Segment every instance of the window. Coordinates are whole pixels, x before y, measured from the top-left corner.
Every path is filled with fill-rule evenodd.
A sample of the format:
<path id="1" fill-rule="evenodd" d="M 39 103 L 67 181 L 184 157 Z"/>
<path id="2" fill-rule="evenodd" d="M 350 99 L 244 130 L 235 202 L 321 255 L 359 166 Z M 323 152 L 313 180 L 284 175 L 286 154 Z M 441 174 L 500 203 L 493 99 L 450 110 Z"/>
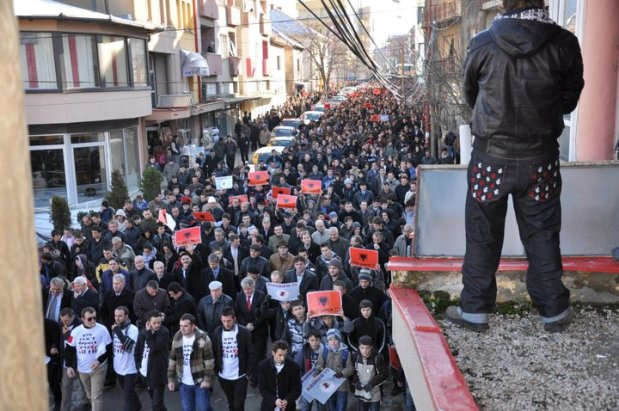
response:
<path id="1" fill-rule="evenodd" d="M 30 154 L 34 200 L 35 207 L 47 207 L 51 204 L 49 202 L 52 196 L 59 196 L 67 199 L 64 153 L 62 146 L 51 148 L 31 149 Z"/>
<path id="2" fill-rule="evenodd" d="M 52 33 L 36 32 L 24 32 L 20 34 L 20 58 L 22 70 L 22 78 L 25 90 L 48 89 L 58 89 L 54 58 L 54 54 L 52 37 Z"/>
<path id="3" fill-rule="evenodd" d="M 422 24 L 423 20 L 424 11 L 424 7 L 423 6 L 417 8 L 417 23 L 418 25 Z"/>
<path id="4" fill-rule="evenodd" d="M 276 58 L 276 62 L 277 70 L 281 70 L 280 57 L 281 56 L 277 56 Z"/>
<path id="5" fill-rule="evenodd" d="M 262 43 L 263 59 L 265 59 L 265 60 L 269 58 L 269 46 L 267 41 L 263 41 Z"/>
<path id="6" fill-rule="evenodd" d="M 92 88 L 97 86 L 95 76 L 95 69 L 94 52 L 93 37 L 89 35 L 62 34 L 62 80 L 64 89 Z"/>
<path id="7" fill-rule="evenodd" d="M 219 39 L 219 47 L 218 49 L 221 55 L 225 58 L 230 56 L 230 54 L 228 42 L 228 36 L 225 34 L 220 34 Z"/>
<path id="8" fill-rule="evenodd" d="M 129 87 L 128 76 L 128 69 L 126 47 L 125 38 L 121 37 L 105 36 L 101 36 L 97 45 L 98 51 L 100 75 L 102 82 L 101 87 Z"/>
<path id="9" fill-rule="evenodd" d="M 131 61 L 133 77 L 133 87 L 144 87 L 148 85 L 146 54 L 146 44 L 144 40 L 135 38 L 129 38 L 129 44 L 131 56 Z"/>
<path id="10" fill-rule="evenodd" d="M 296 62 L 297 64 L 297 72 L 300 72 L 301 71 L 300 64 L 300 60 L 298 57 Z"/>

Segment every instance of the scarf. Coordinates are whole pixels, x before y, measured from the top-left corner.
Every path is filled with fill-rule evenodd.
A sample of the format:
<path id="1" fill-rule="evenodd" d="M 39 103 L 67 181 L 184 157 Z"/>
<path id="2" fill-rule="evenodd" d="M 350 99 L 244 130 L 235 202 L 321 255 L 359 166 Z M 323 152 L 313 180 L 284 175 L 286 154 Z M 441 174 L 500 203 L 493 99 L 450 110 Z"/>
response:
<path id="1" fill-rule="evenodd" d="M 501 15 L 497 15 L 496 20 L 505 19 L 516 19 L 523 20 L 536 21 L 542 23 L 553 24 L 557 24 L 550 18 L 546 9 L 540 8 L 527 8 L 525 9 L 516 10 L 510 13 L 506 13 Z"/>

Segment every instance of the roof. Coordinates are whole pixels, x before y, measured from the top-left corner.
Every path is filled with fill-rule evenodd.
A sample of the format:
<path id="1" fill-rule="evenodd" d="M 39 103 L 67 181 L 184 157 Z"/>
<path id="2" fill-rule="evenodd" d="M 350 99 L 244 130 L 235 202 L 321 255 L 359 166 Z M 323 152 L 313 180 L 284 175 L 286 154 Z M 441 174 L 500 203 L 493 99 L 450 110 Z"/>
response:
<path id="1" fill-rule="evenodd" d="M 298 38 L 301 36 L 314 35 L 319 35 L 319 33 L 307 26 L 294 19 L 277 9 L 272 9 L 270 12 L 270 16 L 272 27 L 276 31 L 289 37 Z"/>
<path id="2" fill-rule="evenodd" d="M 305 48 L 302 44 L 287 36 L 282 32 L 278 30 L 274 27 L 272 30 L 276 37 L 292 47 L 304 50 Z"/>
<path id="3" fill-rule="evenodd" d="M 98 21 L 144 29 L 145 30 L 153 31 L 159 29 L 159 27 L 151 23 L 138 22 L 130 19 L 119 17 L 66 4 L 52 0 L 13 0 L 13 5 L 15 16 L 23 18 L 40 18 L 76 20 L 85 21 Z"/>

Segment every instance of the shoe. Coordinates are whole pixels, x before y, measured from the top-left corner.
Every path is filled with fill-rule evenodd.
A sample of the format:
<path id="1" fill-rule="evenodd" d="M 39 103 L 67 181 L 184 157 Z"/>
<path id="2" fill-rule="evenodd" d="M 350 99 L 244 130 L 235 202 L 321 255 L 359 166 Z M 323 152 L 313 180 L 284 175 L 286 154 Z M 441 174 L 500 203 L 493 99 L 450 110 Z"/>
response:
<path id="1" fill-rule="evenodd" d="M 544 331 L 551 333 L 559 333 L 565 331 L 569 326 L 573 320 L 573 313 L 570 308 L 567 315 L 560 320 L 547 323 L 544 323 Z"/>
<path id="2" fill-rule="evenodd" d="M 404 388 L 399 386 L 396 384 L 395 383 L 391 391 L 391 396 L 394 397 L 398 395 L 403 392 L 404 392 Z"/>
<path id="3" fill-rule="evenodd" d="M 476 323 L 470 322 L 462 318 L 462 312 L 460 308 L 456 306 L 449 306 L 446 311 L 445 315 L 447 320 L 457 325 L 462 328 L 477 332 L 483 332 L 488 331 L 489 327 L 488 323 Z"/>

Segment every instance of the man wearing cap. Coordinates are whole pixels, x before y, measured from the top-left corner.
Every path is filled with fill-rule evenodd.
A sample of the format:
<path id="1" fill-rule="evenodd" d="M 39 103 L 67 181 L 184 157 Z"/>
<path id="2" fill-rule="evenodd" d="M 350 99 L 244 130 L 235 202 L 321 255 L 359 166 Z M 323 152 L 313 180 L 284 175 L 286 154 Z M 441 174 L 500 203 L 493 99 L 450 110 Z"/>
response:
<path id="1" fill-rule="evenodd" d="M 205 207 L 203 207 L 203 211 L 207 211 L 211 213 L 215 219 L 217 221 L 221 221 L 224 212 L 223 210 L 219 205 L 216 198 L 212 196 L 209 196 Z"/>
<path id="2" fill-rule="evenodd" d="M 359 281 L 359 285 L 351 290 L 349 294 L 354 304 L 358 307 L 360 302 L 363 300 L 368 300 L 372 302 L 373 306 L 373 312 L 379 312 L 386 298 L 384 292 L 377 288 L 373 284 L 372 271 L 368 269 L 361 269 L 358 277 Z"/>
<path id="3" fill-rule="evenodd" d="M 250 255 L 241 261 L 240 274 L 242 277 L 246 275 L 248 270 L 249 266 L 255 266 L 261 275 L 265 276 L 269 276 L 269 261 L 265 257 L 261 256 L 262 247 L 258 244 L 254 244 L 250 246 Z"/>
<path id="4" fill-rule="evenodd" d="M 206 331 L 210 334 L 220 325 L 220 318 L 224 308 L 228 307 L 233 308 L 234 302 L 232 298 L 223 293 L 223 284 L 219 281 L 213 281 L 209 283 L 209 294 L 200 300 L 197 309 L 197 317 L 199 328 Z"/>
<path id="5" fill-rule="evenodd" d="M 279 271 L 285 273 L 293 267 L 294 261 L 294 257 L 288 250 L 288 246 L 287 242 L 281 242 L 278 244 L 277 253 L 271 255 L 269 260 L 270 266 L 270 271 Z"/>
<path id="6" fill-rule="evenodd" d="M 349 278 L 342 272 L 342 266 L 339 260 L 333 260 L 328 263 L 328 274 L 323 277 L 320 284 L 320 290 L 333 290 L 333 283 L 338 280 L 343 281 L 346 286 L 347 292 L 349 292 L 353 289 L 353 285 Z"/>
<path id="7" fill-rule="evenodd" d="M 356 206 L 360 206 L 358 205 L 363 201 L 367 201 L 365 202 L 370 203 L 374 200 L 374 196 L 372 192 L 368 190 L 367 183 L 365 180 L 361 181 L 359 185 L 359 189 L 355 194 L 353 201 Z"/>

